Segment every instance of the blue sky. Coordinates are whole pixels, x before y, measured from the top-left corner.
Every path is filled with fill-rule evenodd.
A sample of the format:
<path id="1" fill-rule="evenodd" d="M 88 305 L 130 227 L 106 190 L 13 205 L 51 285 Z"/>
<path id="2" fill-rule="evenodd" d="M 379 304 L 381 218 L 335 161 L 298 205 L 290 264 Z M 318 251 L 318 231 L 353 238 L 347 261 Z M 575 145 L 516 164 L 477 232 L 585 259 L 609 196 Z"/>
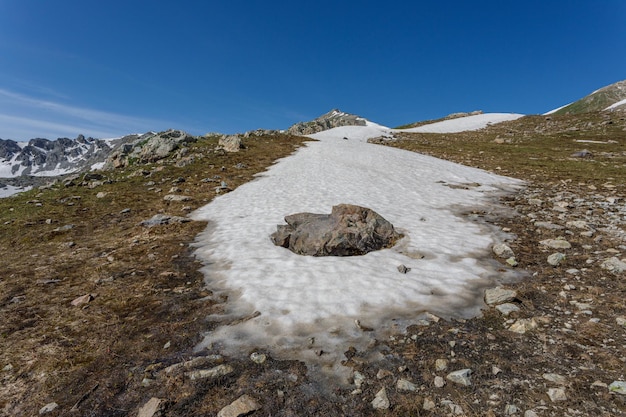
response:
<path id="1" fill-rule="evenodd" d="M 603 86 L 626 78 L 626 2 L 622 0 L 592 1 L 394 1 L 210 1 L 113 0 L 103 1 L 67 0 L 0 0 L 0 138 L 22 140 L 34 137 L 118 136 L 129 133 L 178 128 L 197 134 L 212 132 L 234 133 L 259 128 L 283 129 L 298 121 L 310 120 L 336 107 L 391 127 L 460 111 L 542 113 L 575 100 Z"/>

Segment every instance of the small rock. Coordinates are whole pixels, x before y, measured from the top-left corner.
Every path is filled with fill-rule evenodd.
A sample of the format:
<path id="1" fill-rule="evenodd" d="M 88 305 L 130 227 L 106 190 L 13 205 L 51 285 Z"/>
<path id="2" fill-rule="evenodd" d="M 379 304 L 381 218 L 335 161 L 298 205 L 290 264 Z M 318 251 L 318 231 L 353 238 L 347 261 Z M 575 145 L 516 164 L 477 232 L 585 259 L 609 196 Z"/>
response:
<path id="1" fill-rule="evenodd" d="M 494 365 L 492 367 L 492 375 L 496 376 L 497 375 L 503 371 L 498 367 Z"/>
<path id="2" fill-rule="evenodd" d="M 518 407 L 513 404 L 507 404 L 505 408 L 504 413 L 506 415 L 514 415 L 518 413 L 519 411 Z"/>
<path id="3" fill-rule="evenodd" d="M 587 222 L 585 221 L 580 220 L 576 221 L 570 221 L 566 223 L 567 228 L 568 227 L 580 229 L 588 229 L 589 227 Z"/>
<path id="4" fill-rule="evenodd" d="M 626 269 L 626 262 L 620 260 L 616 257 L 612 257 L 602 262 L 601 267 L 606 270 L 615 274 L 623 273 Z"/>
<path id="5" fill-rule="evenodd" d="M 549 256 L 548 255 L 547 261 L 550 265 L 555 267 L 561 264 L 562 261 L 566 258 L 565 254 L 557 252 L 558 253 L 554 253 Z"/>
<path id="6" fill-rule="evenodd" d="M 485 290 L 484 300 L 487 305 L 493 305 L 505 303 L 512 301 L 517 297 L 517 292 L 513 290 L 505 289 L 501 287 L 494 288 Z"/>
<path id="7" fill-rule="evenodd" d="M 261 407 L 255 399 L 250 396 L 246 394 L 242 396 L 229 405 L 223 408 L 218 412 L 217 417 L 238 417 L 247 415 L 251 413 L 260 409 Z"/>
<path id="8" fill-rule="evenodd" d="M 405 274 L 411 270 L 411 268 L 406 267 L 406 266 L 402 264 L 397 267 L 397 268 L 400 273 Z"/>
<path id="9" fill-rule="evenodd" d="M 531 410 L 526 410 L 524 414 L 524 417 L 539 417 L 539 416 L 535 411 Z"/>
<path id="10" fill-rule="evenodd" d="M 567 399 L 566 393 L 564 388 L 550 388 L 547 393 L 547 394 L 552 402 L 562 401 L 566 401 Z"/>
<path id="11" fill-rule="evenodd" d="M 137 417 L 153 417 L 157 415 L 163 408 L 165 401 L 156 397 L 152 397 L 149 401 L 140 408 L 138 412 Z"/>
<path id="12" fill-rule="evenodd" d="M 520 310 L 520 308 L 516 305 L 512 303 L 504 303 L 506 304 L 502 304 L 495 307 L 499 312 L 505 316 L 507 316 L 512 313 Z"/>
<path id="13" fill-rule="evenodd" d="M 163 197 L 164 202 L 165 201 L 176 202 L 183 202 L 192 200 L 192 197 L 184 195 L 168 194 Z"/>
<path id="14" fill-rule="evenodd" d="M 463 369 L 449 373 L 446 377 L 451 382 L 465 386 L 470 386 L 471 384 L 470 376 L 472 371 L 469 369 Z"/>
<path id="15" fill-rule="evenodd" d="M 437 388 L 441 388 L 445 386 L 445 380 L 440 376 L 435 376 L 434 381 L 434 386 Z"/>
<path id="16" fill-rule="evenodd" d="M 357 371 L 354 371 L 353 377 L 354 383 L 357 388 L 361 388 L 361 387 L 365 380 L 366 379 L 364 375 Z"/>
<path id="17" fill-rule="evenodd" d="M 513 267 L 517 267 L 519 264 L 515 258 L 516 257 L 511 257 L 507 259 L 505 261 L 509 266 Z"/>
<path id="18" fill-rule="evenodd" d="M 377 373 L 376 377 L 380 380 L 385 378 L 393 375 L 392 372 L 389 371 L 384 369 L 380 369 Z"/>
<path id="19" fill-rule="evenodd" d="M 626 382 L 622 381 L 613 381 L 608 387 L 609 391 L 615 393 L 622 394 L 626 394 Z"/>
<path id="20" fill-rule="evenodd" d="M 435 367 L 436 371 L 444 371 L 447 369 L 448 365 L 448 360 L 444 359 L 437 359 L 435 362 Z"/>
<path id="21" fill-rule="evenodd" d="M 423 403 L 422 407 L 425 411 L 429 411 L 433 410 L 436 406 L 435 402 L 433 401 L 429 398 L 425 398 Z"/>
<path id="22" fill-rule="evenodd" d="M 408 391 L 413 392 L 417 391 L 418 387 L 413 383 L 405 379 L 400 379 L 397 381 L 396 388 L 400 391 Z"/>
<path id="23" fill-rule="evenodd" d="M 96 198 L 100 199 L 105 197 L 110 193 L 106 192 L 99 192 L 96 194 Z"/>
<path id="24" fill-rule="evenodd" d="M 544 375 L 543 373 L 543 378 L 548 381 L 552 382 L 559 385 L 566 385 L 568 380 L 564 377 L 558 374 L 552 373 L 545 373 Z"/>
<path id="25" fill-rule="evenodd" d="M 621 326 L 626 326 L 626 317 L 617 317 L 616 319 L 616 323 Z"/>
<path id="26" fill-rule="evenodd" d="M 185 374 L 186 377 L 191 380 L 205 379 L 210 378 L 215 378 L 227 375 L 233 372 L 235 370 L 229 365 L 219 365 L 210 369 L 204 369 L 187 372 Z"/>
<path id="27" fill-rule="evenodd" d="M 567 241 L 563 239 L 548 239 L 540 241 L 540 244 L 547 246 L 553 249 L 569 249 L 571 248 L 571 244 Z"/>
<path id="28" fill-rule="evenodd" d="M 495 255 L 500 258 L 504 259 L 512 257 L 516 256 L 515 255 L 511 248 L 507 245 L 503 243 L 499 244 L 494 245 L 492 249 Z"/>
<path id="29" fill-rule="evenodd" d="M 559 225 L 548 222 L 543 222 L 539 221 L 534 223 L 534 226 L 540 228 L 544 228 L 550 230 L 559 230 L 564 229 L 564 227 Z"/>
<path id="30" fill-rule="evenodd" d="M 388 409 L 390 406 L 390 402 L 386 393 L 386 389 L 382 388 L 376 395 L 374 399 L 372 400 L 371 404 L 374 409 Z"/>
<path id="31" fill-rule="evenodd" d="M 49 413 L 55 410 L 58 406 L 59 405 L 55 402 L 51 402 L 42 407 L 39 411 L 40 416 L 41 415 Z"/>
<path id="32" fill-rule="evenodd" d="M 250 355 L 250 359 L 254 362 L 258 364 L 262 364 L 266 361 L 267 357 L 265 354 L 256 352 L 254 352 Z"/>
<path id="33" fill-rule="evenodd" d="M 536 329 L 538 325 L 535 319 L 531 318 L 532 319 L 518 319 L 510 326 L 508 330 L 519 334 L 523 334 L 528 331 Z"/>
<path id="34" fill-rule="evenodd" d="M 71 300 L 71 305 L 74 306 L 80 306 L 87 303 L 91 302 L 94 298 L 92 294 L 87 294 L 77 298 L 72 301 Z"/>

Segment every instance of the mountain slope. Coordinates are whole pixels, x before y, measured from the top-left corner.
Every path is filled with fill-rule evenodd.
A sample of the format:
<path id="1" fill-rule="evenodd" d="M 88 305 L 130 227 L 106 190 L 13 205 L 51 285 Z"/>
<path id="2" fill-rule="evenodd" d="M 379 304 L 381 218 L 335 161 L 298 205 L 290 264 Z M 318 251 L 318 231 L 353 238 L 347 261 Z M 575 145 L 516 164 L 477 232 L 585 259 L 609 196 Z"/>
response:
<path id="1" fill-rule="evenodd" d="M 613 110 L 626 110 L 626 80 L 615 83 L 597 90 L 590 94 L 568 105 L 553 110 L 545 114 L 580 114 L 594 111 Z"/>
<path id="2" fill-rule="evenodd" d="M 334 109 L 329 112 L 309 122 L 300 122 L 293 125 L 287 129 L 287 134 L 300 135 L 308 135 L 318 133 L 318 132 L 342 126 L 366 126 L 366 119 L 351 114 L 345 113 L 337 109 Z"/>

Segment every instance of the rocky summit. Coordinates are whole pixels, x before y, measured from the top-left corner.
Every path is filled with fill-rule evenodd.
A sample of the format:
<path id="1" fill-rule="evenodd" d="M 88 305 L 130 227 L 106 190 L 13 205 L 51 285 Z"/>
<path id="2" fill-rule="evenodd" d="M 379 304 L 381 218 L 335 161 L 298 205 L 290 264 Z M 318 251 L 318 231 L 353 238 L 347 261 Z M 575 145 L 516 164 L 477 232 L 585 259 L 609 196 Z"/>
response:
<path id="1" fill-rule="evenodd" d="M 333 128 L 343 126 L 366 126 L 366 120 L 358 116 L 342 112 L 338 109 L 334 109 L 329 112 L 311 121 L 297 123 L 291 126 L 287 131 L 287 133 L 297 135 L 308 135 Z"/>
<path id="2" fill-rule="evenodd" d="M 270 236 L 275 245 L 290 249 L 295 254 L 315 256 L 346 256 L 363 255 L 369 252 L 392 246 L 402 236 L 394 229 L 393 225 L 373 210 L 355 205 L 343 204 L 332 207 L 332 214 L 299 213 L 284 217 L 288 225 L 279 225 L 276 232 Z"/>

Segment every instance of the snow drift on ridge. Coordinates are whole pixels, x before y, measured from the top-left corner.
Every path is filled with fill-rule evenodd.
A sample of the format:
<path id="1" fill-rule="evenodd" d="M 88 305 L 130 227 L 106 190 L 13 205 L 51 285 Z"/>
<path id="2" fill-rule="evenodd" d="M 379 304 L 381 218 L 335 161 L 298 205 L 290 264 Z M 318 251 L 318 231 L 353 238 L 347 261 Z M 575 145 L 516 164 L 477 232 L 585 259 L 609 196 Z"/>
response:
<path id="1" fill-rule="evenodd" d="M 192 213 L 193 219 L 209 221 L 209 227 L 197 237 L 196 254 L 205 265 L 203 271 L 215 297 L 228 294 L 226 315 L 214 317 L 225 322 L 247 316 L 253 318 L 235 325 L 222 326 L 211 332 L 200 347 L 211 345 L 232 352 L 248 353 L 255 346 L 268 349 L 276 356 L 315 359 L 314 350 L 323 349 L 329 361 L 338 361 L 349 344 L 358 346 L 368 337 L 353 324 L 355 320 L 378 330 L 393 325 L 396 318 L 414 319 L 425 311 L 444 316 L 472 316 L 480 313 L 483 285 L 491 285 L 497 269 L 487 260 L 494 240 L 485 226 L 458 215 L 460 210 L 492 205 L 494 192 L 521 185 L 520 181 L 411 152 L 367 143 L 365 139 L 390 133 L 388 128 L 372 123 L 365 126 L 339 127 L 312 135 L 318 142 L 311 142 L 291 156 L 283 159 L 257 178 Z M 353 257 L 310 257 L 297 255 L 272 243 L 269 237 L 286 215 L 299 212 L 329 213 L 332 206 L 341 203 L 354 204 L 371 208 L 387 219 L 406 236 L 393 248 Z M 412 268 L 408 274 L 398 273 L 400 263 Z M 465 187 L 450 187 L 462 184 L 472 184 Z"/>

